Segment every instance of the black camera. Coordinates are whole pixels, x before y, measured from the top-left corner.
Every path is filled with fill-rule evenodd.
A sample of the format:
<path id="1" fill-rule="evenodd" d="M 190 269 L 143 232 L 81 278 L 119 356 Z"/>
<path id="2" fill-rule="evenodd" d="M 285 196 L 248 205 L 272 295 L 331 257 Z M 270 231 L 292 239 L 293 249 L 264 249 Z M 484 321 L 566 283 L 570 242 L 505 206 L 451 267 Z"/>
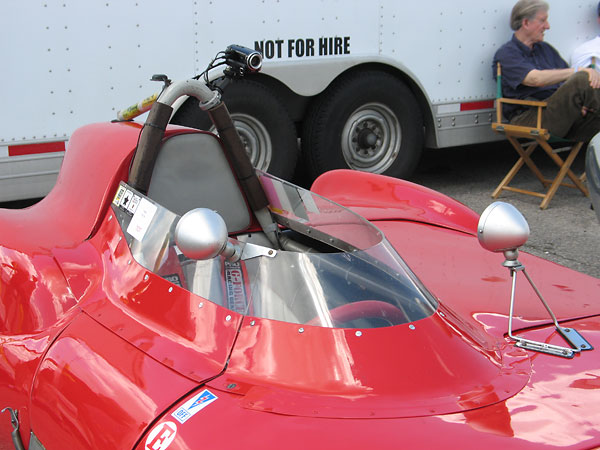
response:
<path id="1" fill-rule="evenodd" d="M 225 51 L 225 56 L 227 64 L 237 69 L 240 69 L 244 71 L 257 72 L 262 68 L 262 54 L 255 50 L 245 47 L 237 45 L 229 45 Z"/>

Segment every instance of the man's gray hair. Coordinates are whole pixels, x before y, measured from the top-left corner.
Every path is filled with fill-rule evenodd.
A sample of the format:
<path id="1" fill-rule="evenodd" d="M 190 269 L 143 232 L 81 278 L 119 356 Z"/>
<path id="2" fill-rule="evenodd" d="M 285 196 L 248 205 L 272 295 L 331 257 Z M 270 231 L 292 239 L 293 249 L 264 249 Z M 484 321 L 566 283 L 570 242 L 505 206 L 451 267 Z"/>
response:
<path id="1" fill-rule="evenodd" d="M 548 11 L 549 7 L 548 2 L 541 0 L 519 0 L 514 6 L 511 13 L 510 23 L 512 31 L 517 31 L 522 25 L 522 20 L 527 19 L 532 20 L 540 10 Z"/>

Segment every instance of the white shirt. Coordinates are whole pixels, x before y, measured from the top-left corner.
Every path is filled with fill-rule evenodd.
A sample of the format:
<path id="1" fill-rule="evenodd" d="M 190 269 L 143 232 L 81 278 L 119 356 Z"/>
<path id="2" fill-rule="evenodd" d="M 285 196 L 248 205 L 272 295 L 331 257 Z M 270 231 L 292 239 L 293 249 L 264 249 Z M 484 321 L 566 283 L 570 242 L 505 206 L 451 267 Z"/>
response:
<path id="1" fill-rule="evenodd" d="M 600 36 L 583 43 L 575 49 L 571 57 L 571 67 L 578 68 L 582 68 L 589 67 L 592 63 L 592 58 L 595 58 L 595 65 L 596 69 L 600 69 Z"/>

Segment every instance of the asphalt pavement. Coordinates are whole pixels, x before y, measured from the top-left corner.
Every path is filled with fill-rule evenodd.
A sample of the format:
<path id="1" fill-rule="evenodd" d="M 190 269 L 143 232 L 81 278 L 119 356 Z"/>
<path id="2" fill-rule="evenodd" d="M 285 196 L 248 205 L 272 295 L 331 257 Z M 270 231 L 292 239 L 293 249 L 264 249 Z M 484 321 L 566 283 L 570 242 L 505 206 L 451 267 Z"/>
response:
<path id="1" fill-rule="evenodd" d="M 504 191 L 497 200 L 509 203 L 518 208 L 529 223 L 530 238 L 522 250 L 595 277 L 600 278 L 600 224 L 588 198 L 576 189 L 561 186 L 545 211 L 539 208 L 540 198 Z M 426 150 L 412 181 L 439 191 L 461 202 L 480 214 L 492 202 L 491 193 L 516 161 L 517 155 L 508 142 L 502 141 L 494 143 L 437 150 Z M 525 166 L 511 184 L 526 189 L 539 190 L 542 185 Z M 546 177 L 554 176 L 557 167 L 539 148 L 534 154 L 534 160 Z M 581 151 L 573 165 L 574 174 L 581 174 L 585 169 L 585 152 Z"/>

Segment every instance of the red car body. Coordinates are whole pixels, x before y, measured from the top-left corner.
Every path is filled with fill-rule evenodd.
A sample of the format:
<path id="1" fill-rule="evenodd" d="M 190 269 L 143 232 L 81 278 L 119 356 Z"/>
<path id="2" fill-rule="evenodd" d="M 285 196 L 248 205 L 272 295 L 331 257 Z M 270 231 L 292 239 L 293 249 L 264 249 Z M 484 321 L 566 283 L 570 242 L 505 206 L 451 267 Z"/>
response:
<path id="1" fill-rule="evenodd" d="M 579 353 L 571 360 L 517 348 L 506 335 L 511 278 L 500 255 L 483 250 L 477 240 L 477 214 L 446 196 L 402 180 L 353 171 L 333 171 L 318 178 L 310 190 L 356 211 L 377 226 L 439 303 L 434 313 L 424 319 L 399 325 L 362 330 L 297 324 L 237 313 L 191 293 L 143 267 L 133 258 L 111 204 L 121 182 L 126 182 L 141 126 L 131 123 L 86 125 L 72 136 L 56 187 L 42 202 L 24 210 L 0 210 L 0 407 L 18 410 L 19 434 L 26 448 L 66 449 L 335 448 L 592 448 L 600 446 L 600 359 L 594 351 Z M 576 327 L 595 348 L 600 347 L 600 280 L 523 253 L 520 257 L 548 299 L 560 323 Z M 519 292 L 513 332 L 539 341 L 560 344 L 561 340 L 534 292 L 526 287 Z M 0 450 L 12 448 L 12 426 L 7 413 L 0 415 Z M 195 131 L 172 127 L 165 138 Z M 196 409 L 183 423 L 175 419 L 189 413 L 193 405 Z"/>

